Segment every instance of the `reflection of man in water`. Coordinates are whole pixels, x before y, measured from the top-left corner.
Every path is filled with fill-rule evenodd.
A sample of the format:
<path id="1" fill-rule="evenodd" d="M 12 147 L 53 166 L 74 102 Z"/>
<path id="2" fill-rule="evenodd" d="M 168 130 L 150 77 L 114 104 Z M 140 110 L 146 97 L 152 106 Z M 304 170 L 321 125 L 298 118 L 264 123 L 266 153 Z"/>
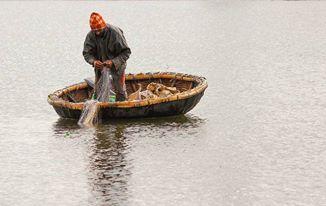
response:
<path id="1" fill-rule="evenodd" d="M 116 96 L 117 101 L 123 101 L 127 98 L 125 82 L 125 76 L 126 62 L 130 55 L 131 51 L 127 44 L 122 30 L 119 28 L 110 24 L 106 24 L 101 15 L 95 12 L 93 12 L 90 17 L 90 23 L 91 31 L 87 35 L 84 44 L 83 55 L 85 60 L 95 68 L 95 84 L 96 86 L 101 75 L 101 71 L 104 66 L 111 69 Z M 94 91 L 96 97 L 98 91 Z"/>
<path id="2" fill-rule="evenodd" d="M 98 204 L 101 205 L 103 200 L 103 205 L 127 205 L 126 201 L 128 198 L 128 184 L 131 174 L 129 169 L 131 164 L 126 156 L 131 151 L 128 151 L 126 140 L 124 135 L 125 125 L 123 124 L 114 124 L 106 125 L 105 126 L 96 128 L 95 135 L 92 142 L 93 143 L 90 147 L 90 154 L 89 159 L 90 163 L 89 172 L 89 183 L 91 184 L 92 192 L 95 198 L 99 200 Z"/>

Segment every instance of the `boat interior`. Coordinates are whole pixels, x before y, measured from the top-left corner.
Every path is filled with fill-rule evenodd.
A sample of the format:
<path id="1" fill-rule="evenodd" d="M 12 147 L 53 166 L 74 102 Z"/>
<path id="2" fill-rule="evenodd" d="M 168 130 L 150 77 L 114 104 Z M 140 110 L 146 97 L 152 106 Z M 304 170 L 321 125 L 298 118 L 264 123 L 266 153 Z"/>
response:
<path id="1" fill-rule="evenodd" d="M 126 80 L 126 87 L 127 93 L 128 95 L 138 90 L 139 89 L 139 85 L 141 85 L 141 91 L 146 90 L 147 85 L 151 83 L 152 82 L 159 83 L 169 87 L 174 87 L 181 92 L 183 92 L 191 89 L 197 86 L 198 83 L 195 81 L 188 81 L 180 79 L 172 78 L 174 79 L 164 78 L 151 78 L 149 79 L 138 79 Z M 87 86 L 81 89 L 76 89 L 62 95 L 60 98 L 64 99 L 63 100 L 75 103 L 84 102 L 89 99 L 91 98 L 93 91 L 94 86 L 94 82 L 91 77 L 84 80 L 87 84 Z"/>

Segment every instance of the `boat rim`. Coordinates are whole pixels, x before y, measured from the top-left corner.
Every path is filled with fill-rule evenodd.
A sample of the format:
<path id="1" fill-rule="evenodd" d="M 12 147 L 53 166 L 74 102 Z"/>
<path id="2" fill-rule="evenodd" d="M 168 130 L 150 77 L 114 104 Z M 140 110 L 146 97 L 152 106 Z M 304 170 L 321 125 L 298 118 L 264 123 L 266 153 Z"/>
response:
<path id="1" fill-rule="evenodd" d="M 135 100 L 131 101 L 107 102 L 98 102 L 101 108 L 113 107 L 118 108 L 127 108 L 147 106 L 166 102 L 170 102 L 189 98 L 203 92 L 208 86 L 207 81 L 205 77 L 187 74 L 182 73 L 166 72 L 158 72 L 154 73 L 150 73 L 126 74 L 126 81 L 131 80 L 157 79 L 174 79 L 179 80 L 196 82 L 197 84 L 194 88 L 172 95 L 168 97 L 161 97 L 153 99 Z M 67 101 L 61 98 L 64 95 L 72 91 L 84 89 L 88 86 L 86 82 L 79 82 L 81 83 L 74 84 L 58 90 L 48 95 L 47 101 L 50 105 L 58 107 L 64 107 L 77 110 L 83 110 L 84 102 L 75 103 Z"/>

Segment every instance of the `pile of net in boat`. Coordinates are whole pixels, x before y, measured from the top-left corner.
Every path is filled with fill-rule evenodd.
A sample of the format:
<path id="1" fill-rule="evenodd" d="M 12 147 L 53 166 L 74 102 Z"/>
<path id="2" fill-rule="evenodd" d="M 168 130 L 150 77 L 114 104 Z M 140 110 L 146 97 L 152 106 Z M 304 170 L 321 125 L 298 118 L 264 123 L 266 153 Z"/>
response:
<path id="1" fill-rule="evenodd" d="M 98 115 L 99 111 L 99 102 L 107 102 L 111 100 L 113 95 L 115 98 L 115 94 L 113 91 L 113 82 L 112 77 L 110 71 L 111 70 L 107 68 L 103 68 L 102 70 L 100 79 L 99 79 L 95 89 L 97 91 L 97 95 L 95 99 L 87 100 L 84 104 L 83 110 L 78 122 L 79 125 L 89 126 L 93 126 L 93 125 L 98 123 L 99 121 Z"/>
<path id="2" fill-rule="evenodd" d="M 162 84 L 153 82 L 149 84 L 148 84 L 146 88 L 146 90 L 142 91 L 142 89 L 141 84 L 138 84 L 139 88 L 136 92 L 133 93 L 128 96 L 128 101 L 138 100 L 151 99 L 168 97 L 175 94 L 179 93 L 180 91 L 175 88 L 177 87 L 168 87 Z"/>

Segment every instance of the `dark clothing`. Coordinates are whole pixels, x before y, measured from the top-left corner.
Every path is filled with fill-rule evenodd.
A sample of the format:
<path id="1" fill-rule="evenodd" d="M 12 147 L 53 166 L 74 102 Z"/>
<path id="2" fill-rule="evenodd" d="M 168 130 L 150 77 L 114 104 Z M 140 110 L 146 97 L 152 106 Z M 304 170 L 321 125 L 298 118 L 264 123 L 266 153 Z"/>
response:
<path id="1" fill-rule="evenodd" d="M 113 25 L 107 24 L 107 27 L 103 31 L 99 37 L 91 30 L 87 35 L 84 44 L 83 54 L 84 58 L 87 62 L 93 66 L 95 60 L 99 60 L 103 62 L 107 60 L 112 60 L 113 64 L 113 68 L 111 71 L 117 96 L 117 100 L 121 101 L 125 100 L 127 96 L 124 81 L 124 75 L 127 63 L 126 62 L 130 55 L 131 51 L 126 42 L 125 38 L 121 29 Z M 101 73 L 95 69 L 95 83 L 97 83 Z"/>

